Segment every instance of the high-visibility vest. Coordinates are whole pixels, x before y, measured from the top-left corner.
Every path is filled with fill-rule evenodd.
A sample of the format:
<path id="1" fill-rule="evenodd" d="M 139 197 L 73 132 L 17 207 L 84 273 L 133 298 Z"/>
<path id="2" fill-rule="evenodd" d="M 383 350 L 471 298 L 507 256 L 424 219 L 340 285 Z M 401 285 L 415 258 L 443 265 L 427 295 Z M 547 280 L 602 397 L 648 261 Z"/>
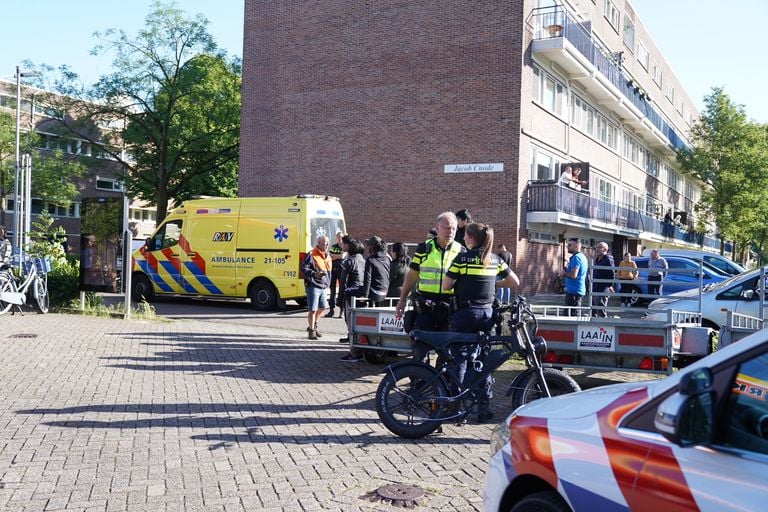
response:
<path id="1" fill-rule="evenodd" d="M 453 295 L 453 290 L 446 291 L 442 290 L 442 286 L 446 272 L 456 256 L 462 252 L 463 247 L 458 243 L 454 241 L 447 247 L 444 250 L 439 247 L 434 239 L 425 241 L 427 249 L 426 254 L 422 255 L 417 252 L 414 256 L 414 260 L 419 263 L 419 274 L 418 291 L 421 293 L 435 295 Z"/>

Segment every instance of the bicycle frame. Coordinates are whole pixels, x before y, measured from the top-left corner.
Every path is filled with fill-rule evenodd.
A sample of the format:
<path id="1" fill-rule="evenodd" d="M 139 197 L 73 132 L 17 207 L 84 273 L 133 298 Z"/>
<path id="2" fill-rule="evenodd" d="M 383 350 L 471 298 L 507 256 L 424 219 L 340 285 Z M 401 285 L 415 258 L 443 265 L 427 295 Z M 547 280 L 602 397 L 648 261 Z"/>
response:
<path id="1" fill-rule="evenodd" d="M 12 290 L 0 293 L 0 300 L 9 304 L 18 305 L 26 304 L 26 297 L 29 287 L 39 279 L 46 279 L 47 277 L 44 273 L 42 278 L 37 270 L 36 265 L 33 264 L 29 266 L 29 270 L 26 274 L 23 281 L 16 277 L 9 269 L 5 270 L 0 273 L 0 279 L 6 279 L 10 281 Z M 33 290 L 34 297 L 37 298 L 37 289 L 36 286 Z"/>

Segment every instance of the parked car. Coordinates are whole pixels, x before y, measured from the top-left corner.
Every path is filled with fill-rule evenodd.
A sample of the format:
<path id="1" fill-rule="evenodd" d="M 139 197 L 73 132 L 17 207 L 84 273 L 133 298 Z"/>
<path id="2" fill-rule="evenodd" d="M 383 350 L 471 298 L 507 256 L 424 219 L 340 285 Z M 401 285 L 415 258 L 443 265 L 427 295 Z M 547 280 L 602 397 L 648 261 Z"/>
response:
<path id="1" fill-rule="evenodd" d="M 729 275 L 736 275 L 745 272 L 746 268 L 722 255 L 704 251 L 677 249 L 659 249 L 659 252 L 662 257 L 673 256 L 677 256 L 684 257 L 695 260 L 702 260 L 720 270 L 720 271 Z M 643 250 L 642 256 L 650 256 L 651 248 Z"/>
<path id="2" fill-rule="evenodd" d="M 720 271 L 716 268 L 704 262 L 699 262 L 683 257 L 670 256 L 665 258 L 671 272 L 667 273 L 662 282 L 662 295 L 667 295 L 685 290 L 694 289 L 698 290 L 700 286 L 704 289 L 713 284 L 727 280 L 730 276 Z M 629 302 L 633 305 L 641 305 L 646 304 L 654 299 L 640 296 L 648 294 L 648 284 L 620 281 L 621 285 L 626 287 L 628 291 L 622 293 L 635 293 L 639 296 L 633 296 Z M 641 256 L 633 259 L 638 267 L 639 281 L 648 280 L 648 262 L 650 258 Z M 701 271 L 701 282 L 698 276 Z"/>
<path id="3" fill-rule="evenodd" d="M 726 310 L 745 315 L 756 317 L 761 317 L 760 304 L 760 293 L 765 290 L 765 285 L 760 286 L 761 269 L 757 269 L 733 277 L 709 287 L 701 293 L 702 326 L 718 329 L 726 323 Z M 662 319 L 667 317 L 667 310 L 699 312 L 699 295 L 698 290 L 689 290 L 657 299 L 649 304 L 647 318 L 654 320 Z"/>
<path id="4" fill-rule="evenodd" d="M 727 347 L 662 380 L 618 384 L 531 402 L 516 409 L 491 435 L 491 458 L 484 481 L 484 510 L 489 512 L 526 511 L 574 512 L 611 510 L 680 512 L 693 510 L 744 511 L 764 510 L 768 480 L 768 330 L 763 330 Z"/>

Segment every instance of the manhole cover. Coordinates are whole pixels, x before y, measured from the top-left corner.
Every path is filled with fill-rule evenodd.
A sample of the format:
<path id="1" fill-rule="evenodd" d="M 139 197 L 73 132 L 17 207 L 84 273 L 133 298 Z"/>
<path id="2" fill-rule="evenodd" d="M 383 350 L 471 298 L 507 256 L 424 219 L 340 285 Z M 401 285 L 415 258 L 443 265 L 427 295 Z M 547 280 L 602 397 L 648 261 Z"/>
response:
<path id="1" fill-rule="evenodd" d="M 379 488 L 363 497 L 372 501 L 378 501 L 392 505 L 396 507 L 411 508 L 415 507 L 420 504 L 419 501 L 427 496 L 426 492 L 417 486 L 405 484 L 389 484 Z"/>
<path id="2" fill-rule="evenodd" d="M 9 336 L 9 338 L 36 338 L 37 336 L 37 334 L 27 334 L 21 333 L 23 334 L 14 334 Z"/>

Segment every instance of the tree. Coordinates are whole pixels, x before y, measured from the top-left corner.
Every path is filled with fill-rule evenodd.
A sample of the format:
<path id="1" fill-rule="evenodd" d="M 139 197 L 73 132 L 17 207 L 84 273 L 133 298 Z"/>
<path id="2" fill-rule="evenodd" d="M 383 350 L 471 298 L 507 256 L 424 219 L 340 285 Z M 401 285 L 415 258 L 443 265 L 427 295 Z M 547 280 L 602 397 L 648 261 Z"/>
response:
<path id="1" fill-rule="evenodd" d="M 113 73 L 104 76 L 90 89 L 79 89 L 74 85 L 78 77 L 65 68 L 57 89 L 69 103 L 59 104 L 58 111 L 72 114 L 60 116 L 60 121 L 80 138 L 99 144 L 122 166 L 128 192 L 136 197 L 152 202 L 157 206 L 158 222 L 164 220 L 170 200 L 180 201 L 196 194 L 233 196 L 236 192 L 239 144 L 240 90 L 240 64 L 238 60 L 228 60 L 225 52 L 219 51 L 207 30 L 208 21 L 200 15 L 191 19 L 173 5 L 156 2 L 145 20 L 145 26 L 133 39 L 121 31 L 112 29 L 97 35 L 99 42 L 92 53 L 114 52 Z M 111 129 L 94 130 L 107 124 Z"/>
<path id="2" fill-rule="evenodd" d="M 764 206 L 768 201 L 768 143 L 765 128 L 749 122 L 742 106 L 733 104 L 722 88 L 713 88 L 712 93 L 704 99 L 705 109 L 700 118 L 694 125 L 691 132 L 692 149 L 679 149 L 677 158 L 684 172 L 704 183 L 701 200 L 697 207 L 697 213 L 706 218 L 712 219 L 718 227 L 723 238 L 733 240 L 741 247 L 747 246 L 750 241 L 759 239 L 762 233 L 766 210 Z"/>

